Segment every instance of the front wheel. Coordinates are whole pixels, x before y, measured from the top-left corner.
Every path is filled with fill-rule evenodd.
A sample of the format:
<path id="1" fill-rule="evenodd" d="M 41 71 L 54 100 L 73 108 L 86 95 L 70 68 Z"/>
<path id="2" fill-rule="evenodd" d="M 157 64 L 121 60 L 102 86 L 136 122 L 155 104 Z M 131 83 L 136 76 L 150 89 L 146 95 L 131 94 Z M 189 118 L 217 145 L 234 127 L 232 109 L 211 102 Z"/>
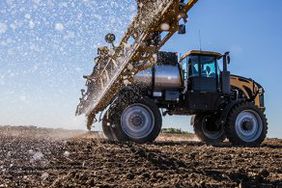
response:
<path id="1" fill-rule="evenodd" d="M 144 98 L 137 101 L 123 106 L 118 113 L 119 118 L 116 121 L 115 125 L 117 125 L 112 129 L 117 137 L 117 139 L 122 141 L 127 140 L 132 141 L 138 143 L 143 143 L 150 142 L 154 141 L 159 134 L 161 130 L 162 122 L 162 118 L 159 110 L 157 106 L 154 102 L 149 99 Z"/>
<path id="2" fill-rule="evenodd" d="M 266 137 L 267 131 L 267 120 L 263 112 L 256 106 L 252 103 L 246 102 L 248 103 L 244 103 L 236 105 L 231 111 L 229 115 L 228 120 L 225 131 L 228 138 L 231 143 L 236 146 L 249 146 L 251 147 L 258 146 L 263 142 Z"/>

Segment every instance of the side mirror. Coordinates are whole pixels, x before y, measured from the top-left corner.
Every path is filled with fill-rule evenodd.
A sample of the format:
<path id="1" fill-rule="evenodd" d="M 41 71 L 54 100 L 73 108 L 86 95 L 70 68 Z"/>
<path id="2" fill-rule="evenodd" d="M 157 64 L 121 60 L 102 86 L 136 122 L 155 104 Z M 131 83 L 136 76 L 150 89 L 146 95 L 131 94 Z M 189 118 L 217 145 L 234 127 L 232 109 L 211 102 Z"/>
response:
<path id="1" fill-rule="evenodd" d="M 114 41 L 116 40 L 116 36 L 114 34 L 110 33 L 108 33 L 105 37 L 105 41 L 108 43 L 113 45 Z"/>
<path id="2" fill-rule="evenodd" d="M 230 54 L 229 56 L 230 52 L 225 52 L 224 55 L 220 56 L 223 58 L 223 72 L 227 72 L 227 65 L 230 64 Z"/>
<path id="3" fill-rule="evenodd" d="M 230 64 L 231 60 L 230 56 L 230 52 L 226 52 L 224 55 L 226 59 L 226 63 L 229 64 Z"/>
<path id="4" fill-rule="evenodd" d="M 231 59 L 229 55 L 228 54 L 227 59 L 228 64 L 230 64 L 231 63 Z"/>

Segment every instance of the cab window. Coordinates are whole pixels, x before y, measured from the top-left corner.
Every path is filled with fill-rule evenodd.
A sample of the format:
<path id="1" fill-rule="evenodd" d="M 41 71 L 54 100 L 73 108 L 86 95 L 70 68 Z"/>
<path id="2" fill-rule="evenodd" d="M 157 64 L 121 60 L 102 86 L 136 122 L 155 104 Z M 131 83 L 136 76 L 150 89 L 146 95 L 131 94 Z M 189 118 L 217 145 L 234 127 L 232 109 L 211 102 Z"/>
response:
<path id="1" fill-rule="evenodd" d="M 199 60 L 198 56 L 191 56 L 191 58 L 189 58 L 189 77 L 198 77 L 199 75 Z"/>
<path id="2" fill-rule="evenodd" d="M 187 57 L 183 60 L 182 60 L 180 64 L 181 64 L 183 75 L 184 80 L 188 79 L 190 77 L 194 77 L 199 76 L 199 66 L 197 58 L 188 56 L 189 57 Z"/>
<path id="3" fill-rule="evenodd" d="M 201 76 L 203 77 L 207 77 L 216 78 L 216 75 L 215 64 L 213 61 L 212 63 L 208 63 L 202 64 L 202 71 Z"/>
<path id="4" fill-rule="evenodd" d="M 201 77 L 214 78 L 216 78 L 217 71 L 216 68 L 216 61 L 214 57 L 205 56 L 201 56 L 203 57 L 200 57 L 201 65 Z"/>
<path id="5" fill-rule="evenodd" d="M 182 60 L 180 64 L 182 69 L 183 76 L 184 80 L 186 80 L 188 76 L 188 73 L 187 68 L 188 70 L 189 57 L 187 57 L 183 60 Z"/>
<path id="6" fill-rule="evenodd" d="M 214 78 L 218 77 L 215 75 L 217 74 L 221 71 L 216 70 L 218 69 L 216 60 L 214 57 L 208 56 L 192 56 L 194 55 L 187 57 L 181 62 L 184 78 L 185 80 L 190 77 L 199 77 Z"/>

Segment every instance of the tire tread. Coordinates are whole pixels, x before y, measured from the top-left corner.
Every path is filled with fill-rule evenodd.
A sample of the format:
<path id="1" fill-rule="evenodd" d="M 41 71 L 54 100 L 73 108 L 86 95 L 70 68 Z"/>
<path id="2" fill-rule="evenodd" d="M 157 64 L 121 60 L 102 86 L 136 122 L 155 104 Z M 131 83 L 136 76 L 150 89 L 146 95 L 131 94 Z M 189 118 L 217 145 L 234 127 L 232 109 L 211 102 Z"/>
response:
<path id="1" fill-rule="evenodd" d="M 240 103 L 234 106 L 230 112 L 227 119 L 227 123 L 225 127 L 225 130 L 227 138 L 228 138 L 232 145 L 236 146 L 240 146 L 255 147 L 260 146 L 263 141 L 265 140 L 268 130 L 268 125 L 266 115 L 256 106 L 253 103 L 249 102 L 242 102 L 244 103 Z M 235 127 L 234 126 L 236 119 L 237 115 L 244 109 L 251 109 L 256 111 L 260 116 L 262 120 L 263 126 L 262 132 L 260 136 L 257 140 L 253 142 L 249 142 L 249 143 L 242 140 L 236 135 Z"/>

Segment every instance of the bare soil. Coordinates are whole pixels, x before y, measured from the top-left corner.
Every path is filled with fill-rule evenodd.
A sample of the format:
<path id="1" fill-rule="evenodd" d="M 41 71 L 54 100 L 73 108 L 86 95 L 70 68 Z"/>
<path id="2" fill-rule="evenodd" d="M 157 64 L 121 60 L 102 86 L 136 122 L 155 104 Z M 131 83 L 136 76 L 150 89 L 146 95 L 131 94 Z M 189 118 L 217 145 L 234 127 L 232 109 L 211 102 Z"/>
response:
<path id="1" fill-rule="evenodd" d="M 14 127 L 6 126 L 0 128 L 0 187 L 282 187 L 282 140 L 276 139 L 267 139 L 260 148 L 239 148 L 231 147 L 227 142 L 217 147 L 208 146 L 198 141 L 192 135 L 161 135 L 155 143 L 143 145 L 128 143 L 116 143 L 105 140 L 101 133 L 89 133 L 81 131 L 69 131 L 61 129 L 45 129 L 33 127 Z"/>

